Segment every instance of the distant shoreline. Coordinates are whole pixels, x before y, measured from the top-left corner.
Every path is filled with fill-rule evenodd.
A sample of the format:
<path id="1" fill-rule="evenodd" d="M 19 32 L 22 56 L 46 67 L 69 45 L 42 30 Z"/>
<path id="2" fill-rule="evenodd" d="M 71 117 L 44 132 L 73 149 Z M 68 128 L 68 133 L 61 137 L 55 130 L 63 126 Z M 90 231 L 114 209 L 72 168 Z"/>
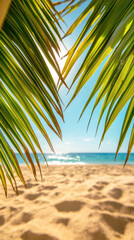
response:
<path id="1" fill-rule="evenodd" d="M 51 165 L 79 165 L 96 164 L 117 165 L 124 165 L 126 157 L 126 154 L 124 153 L 120 153 L 115 161 L 115 154 L 111 153 L 78 153 L 56 154 L 50 153 L 52 154 L 45 154 L 46 159 L 48 164 Z M 40 164 L 44 164 L 45 161 L 40 152 L 39 154 L 37 154 Z M 131 154 L 127 163 L 133 165 L 134 163 L 134 154 Z M 21 158 L 19 154 L 16 154 L 19 164 L 24 164 L 24 162 L 22 158 Z M 31 154 L 31 157 L 34 163 L 36 163 L 35 159 L 33 154 Z M 25 156 L 26 158 L 26 155 Z"/>

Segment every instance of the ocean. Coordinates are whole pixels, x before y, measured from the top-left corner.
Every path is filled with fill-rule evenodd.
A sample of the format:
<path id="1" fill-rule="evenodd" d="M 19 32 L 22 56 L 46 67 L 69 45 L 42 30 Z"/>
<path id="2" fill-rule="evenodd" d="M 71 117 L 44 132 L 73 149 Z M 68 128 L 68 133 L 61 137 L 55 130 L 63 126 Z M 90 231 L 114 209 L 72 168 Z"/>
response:
<path id="1" fill-rule="evenodd" d="M 126 156 L 126 153 L 119 153 L 115 162 L 115 153 L 73 153 L 55 154 L 50 154 L 46 153 L 45 156 L 49 165 L 72 165 L 77 164 L 81 165 L 86 164 L 115 164 L 113 165 L 120 164 L 124 164 Z M 128 164 L 134 164 L 134 153 L 131 153 L 130 157 L 129 157 L 127 165 Z M 39 153 L 38 152 L 38 157 L 40 164 L 46 163 L 45 162 L 43 156 Z M 16 153 L 16 156 L 20 164 L 25 164 L 25 163 L 18 153 Z M 33 154 L 31 154 L 31 156 L 35 164 L 35 160 Z"/>

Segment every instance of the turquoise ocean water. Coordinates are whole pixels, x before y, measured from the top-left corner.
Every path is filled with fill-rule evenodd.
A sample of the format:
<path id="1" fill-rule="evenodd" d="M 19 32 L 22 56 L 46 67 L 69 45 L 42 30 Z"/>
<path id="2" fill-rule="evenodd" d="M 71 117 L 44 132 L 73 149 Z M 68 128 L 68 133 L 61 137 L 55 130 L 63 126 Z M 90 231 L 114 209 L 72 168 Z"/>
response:
<path id="1" fill-rule="evenodd" d="M 81 165 L 82 164 L 122 164 L 125 162 L 126 154 L 127 153 L 119 153 L 115 162 L 114 158 L 115 160 L 115 153 L 67 153 L 65 154 L 45 154 L 47 161 L 49 165 L 53 164 L 54 165 L 63 165 L 77 164 Z M 134 153 L 131 153 L 127 164 L 134 164 Z M 44 162 L 44 160 L 41 154 L 39 152 L 38 154 L 38 158 L 40 163 L 43 164 Z M 23 160 L 20 156 L 19 154 L 16 154 L 18 160 L 20 164 L 25 164 Z M 31 154 L 31 156 L 34 162 L 35 162 L 33 154 Z"/>

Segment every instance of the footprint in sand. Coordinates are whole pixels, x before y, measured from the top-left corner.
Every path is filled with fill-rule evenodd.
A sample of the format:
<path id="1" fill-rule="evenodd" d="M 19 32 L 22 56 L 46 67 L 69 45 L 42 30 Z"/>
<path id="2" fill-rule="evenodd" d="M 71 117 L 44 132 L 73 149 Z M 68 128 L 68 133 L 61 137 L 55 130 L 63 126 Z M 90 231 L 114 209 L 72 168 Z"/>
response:
<path id="1" fill-rule="evenodd" d="M 105 202 L 100 202 L 99 205 L 101 209 L 111 212 L 119 212 L 125 214 L 129 214 L 133 216 L 134 216 L 134 207 L 132 206 L 126 206 L 120 203 L 113 201 L 103 201 Z"/>
<path id="2" fill-rule="evenodd" d="M 99 185 L 94 185 L 93 187 L 98 190 L 102 190 L 104 187 L 105 186 Z"/>
<path id="3" fill-rule="evenodd" d="M 9 207 L 11 213 L 12 212 L 16 212 L 17 210 L 17 208 L 11 207 Z M 22 209 L 22 208 L 21 207 L 21 209 Z"/>
<path id="4" fill-rule="evenodd" d="M 54 194 L 55 196 L 59 196 L 60 194 L 60 192 L 55 192 Z"/>
<path id="5" fill-rule="evenodd" d="M 104 181 L 99 181 L 96 183 L 104 186 L 105 186 L 109 184 L 108 182 Z"/>
<path id="6" fill-rule="evenodd" d="M 2 210 L 6 208 L 5 206 L 3 207 L 1 207 L 0 210 Z"/>
<path id="7" fill-rule="evenodd" d="M 64 173 L 60 174 L 65 177 L 68 176 Z"/>
<path id="8" fill-rule="evenodd" d="M 0 226 L 2 226 L 5 222 L 5 220 L 3 216 L 0 216 Z"/>
<path id="9" fill-rule="evenodd" d="M 105 202 L 100 202 L 99 205 L 101 208 L 101 209 L 112 212 L 118 211 L 122 212 L 121 211 L 123 207 L 123 204 L 113 201 L 103 201 Z"/>
<path id="10" fill-rule="evenodd" d="M 15 219 L 12 223 L 14 225 L 19 225 L 20 224 L 29 222 L 33 217 L 33 215 L 29 213 L 23 213 L 19 218 Z"/>
<path id="11" fill-rule="evenodd" d="M 38 183 L 34 184 L 30 183 L 27 183 L 27 188 L 29 189 L 35 187 L 39 185 Z"/>
<path id="12" fill-rule="evenodd" d="M 89 199 L 98 200 L 103 199 L 101 198 L 105 198 L 105 196 L 99 193 L 94 193 L 96 194 L 86 194 L 85 197 Z"/>
<path id="13" fill-rule="evenodd" d="M 107 236 L 104 234 L 106 233 L 104 233 L 100 230 L 97 231 L 90 236 L 92 236 L 92 240 L 108 240 Z"/>
<path id="14" fill-rule="evenodd" d="M 124 185 L 133 186 L 134 186 L 134 183 L 127 183 Z"/>
<path id="15" fill-rule="evenodd" d="M 38 198 L 38 197 L 42 195 L 40 194 L 27 194 L 25 197 L 25 199 L 30 200 L 34 200 Z"/>
<path id="16" fill-rule="evenodd" d="M 46 190 L 53 190 L 57 188 L 56 186 L 44 186 L 43 189 Z"/>
<path id="17" fill-rule="evenodd" d="M 61 218 L 57 219 L 56 223 L 61 223 L 66 226 L 68 225 L 70 219 L 68 218 Z"/>
<path id="18" fill-rule="evenodd" d="M 108 182 L 100 181 L 98 181 L 93 187 L 98 190 L 102 190 L 107 184 L 108 186 Z"/>
<path id="19" fill-rule="evenodd" d="M 21 235 L 21 239 L 24 240 L 58 240 L 58 239 L 47 234 L 38 234 L 31 231 L 27 231 L 25 232 Z"/>
<path id="20" fill-rule="evenodd" d="M 90 187 L 88 190 L 88 192 L 90 192 L 94 190 L 93 187 Z"/>
<path id="21" fill-rule="evenodd" d="M 80 201 L 64 201 L 55 205 L 56 209 L 61 212 L 74 212 L 78 211 L 83 207 L 84 203 Z"/>
<path id="22" fill-rule="evenodd" d="M 129 214 L 133 216 L 134 216 L 134 206 L 125 206 L 124 209 L 124 213 Z"/>
<path id="23" fill-rule="evenodd" d="M 112 198 L 116 199 L 120 199 L 122 197 L 122 193 L 123 193 L 121 189 L 119 188 L 113 188 L 110 192 L 109 190 L 109 194 Z"/>
<path id="24" fill-rule="evenodd" d="M 106 224 L 110 226 L 113 230 L 121 234 L 124 234 L 127 223 L 132 222 L 134 222 L 134 220 L 133 219 L 120 216 L 115 216 L 108 214 L 102 214 L 103 220 Z"/>

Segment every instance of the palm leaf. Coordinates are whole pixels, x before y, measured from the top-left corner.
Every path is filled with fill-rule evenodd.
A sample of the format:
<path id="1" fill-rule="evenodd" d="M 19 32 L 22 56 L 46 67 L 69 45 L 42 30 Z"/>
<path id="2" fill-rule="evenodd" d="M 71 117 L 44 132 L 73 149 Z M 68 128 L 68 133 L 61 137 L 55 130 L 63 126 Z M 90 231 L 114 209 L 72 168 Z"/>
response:
<path id="1" fill-rule="evenodd" d="M 62 19 L 59 14 L 55 9 L 53 3 L 49 0 L 33 0 L 25 1 L 13 0 L 11 4 L 2 2 L 5 7 L 0 9 L 1 16 L 3 16 L 0 20 L 1 63 L 0 77 L 2 81 L 1 84 L 1 121 L 0 125 L 1 129 L 1 148 L 0 177 L 6 196 L 7 194 L 7 190 L 6 177 L 12 186 L 14 191 L 18 194 L 16 179 L 15 181 L 14 171 L 26 187 L 26 184 L 14 151 L 18 152 L 29 168 L 33 173 L 36 180 L 36 168 L 31 157 L 30 150 L 33 154 L 40 171 L 41 177 L 42 178 L 41 168 L 39 162 L 37 153 L 35 147 L 35 145 L 42 154 L 46 162 L 46 160 L 36 135 L 32 128 L 27 116 L 28 115 L 43 135 L 53 152 L 54 150 L 50 138 L 41 121 L 41 117 L 54 133 L 60 138 L 62 138 L 61 130 L 55 114 L 56 111 L 64 121 L 60 97 L 54 80 L 48 66 L 48 62 L 53 68 L 61 81 L 63 81 L 59 66 L 55 56 L 55 51 L 58 55 L 60 50 L 58 43 L 61 38 L 58 30 L 60 26 L 57 19 Z"/>
<path id="2" fill-rule="evenodd" d="M 107 131 L 114 121 L 122 109 L 129 101 L 132 102 L 133 92 L 133 33 L 134 29 L 133 24 L 133 0 L 124 1 L 126 0 L 111 0 L 107 1 L 97 0 L 91 0 L 87 5 L 85 9 L 68 30 L 64 37 L 65 37 L 72 33 L 79 24 L 87 17 L 86 23 L 73 46 L 70 50 L 62 72 L 64 80 L 65 80 L 80 56 L 86 51 L 85 57 L 72 81 L 70 88 L 72 87 L 75 82 L 79 79 L 72 97 L 67 106 L 71 103 L 80 91 L 95 72 L 103 61 L 107 58 L 107 59 L 90 95 L 88 98 L 80 116 L 81 117 L 91 101 L 94 98 L 96 93 L 98 93 L 92 110 L 88 125 L 89 126 L 93 113 L 100 102 L 103 98 L 103 103 L 100 114 L 97 127 L 98 128 L 103 115 L 107 112 L 104 129 L 101 140 L 101 143 Z M 125 131 L 121 132 L 120 138 L 117 150 L 118 153 L 127 131 L 131 125 L 133 117 L 131 117 Z M 75 1 L 73 5 L 68 12 L 68 13 L 76 9 L 83 1 Z M 131 138 L 128 149 L 127 160 L 134 143 L 133 137 L 129 137 Z M 61 87 L 62 83 L 60 83 L 59 88 Z M 131 109 L 131 116 L 133 110 Z M 125 124 L 124 122 L 122 128 Z"/>
<path id="3" fill-rule="evenodd" d="M 116 157 L 118 153 L 121 145 L 125 137 L 131 122 L 132 122 L 132 121 L 134 114 L 134 97 L 132 97 L 128 107 L 125 115 L 124 120 L 122 127 L 119 141 L 118 146 L 116 152 Z M 130 146 L 131 148 L 131 142 L 133 141 L 130 141 L 128 154 L 126 158 L 126 163 L 127 161 L 127 160 L 131 151 Z M 132 138 L 131 136 L 130 140 Z"/>

